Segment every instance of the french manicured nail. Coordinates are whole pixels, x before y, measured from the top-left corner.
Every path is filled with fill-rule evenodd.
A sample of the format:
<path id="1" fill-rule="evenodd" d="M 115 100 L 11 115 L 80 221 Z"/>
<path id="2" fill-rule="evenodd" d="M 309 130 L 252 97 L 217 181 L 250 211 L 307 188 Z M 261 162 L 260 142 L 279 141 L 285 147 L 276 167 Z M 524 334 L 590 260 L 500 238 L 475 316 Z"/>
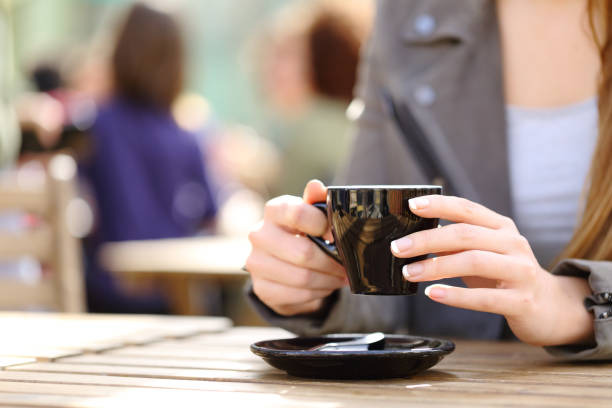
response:
<path id="1" fill-rule="evenodd" d="M 419 263 L 414 263 L 412 264 L 408 264 L 404 266 L 403 266 L 402 270 L 404 278 L 407 279 L 416 277 L 422 274 L 424 270 L 423 264 Z"/>
<path id="2" fill-rule="evenodd" d="M 417 197 L 409 200 L 409 207 L 413 210 L 423 209 L 429 205 L 429 201 L 427 198 L 423 197 Z"/>
<path id="3" fill-rule="evenodd" d="M 409 238 L 402 238 L 391 242 L 391 249 L 394 254 L 398 254 L 398 255 L 412 247 L 413 241 Z"/>
<path id="4" fill-rule="evenodd" d="M 443 299 L 447 294 L 447 288 L 451 288 L 450 286 L 442 284 L 435 284 L 427 287 L 424 292 L 426 296 L 427 296 L 433 299 Z"/>

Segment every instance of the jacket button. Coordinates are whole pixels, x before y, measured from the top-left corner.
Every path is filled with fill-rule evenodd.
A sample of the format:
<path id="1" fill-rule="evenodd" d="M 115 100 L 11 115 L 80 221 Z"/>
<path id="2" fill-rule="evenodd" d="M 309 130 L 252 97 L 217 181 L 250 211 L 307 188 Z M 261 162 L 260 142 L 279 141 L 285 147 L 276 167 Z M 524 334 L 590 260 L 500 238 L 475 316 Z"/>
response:
<path id="1" fill-rule="evenodd" d="M 417 103 L 422 106 L 431 106 L 435 102 L 436 98 L 436 94 L 434 90 L 431 86 L 427 85 L 421 85 L 415 88 L 413 96 Z"/>
<path id="2" fill-rule="evenodd" d="M 428 14 L 421 14 L 415 18 L 414 23 L 414 29 L 416 33 L 423 37 L 430 36 L 434 31 L 436 27 L 436 23 L 435 19 L 432 15 Z"/>

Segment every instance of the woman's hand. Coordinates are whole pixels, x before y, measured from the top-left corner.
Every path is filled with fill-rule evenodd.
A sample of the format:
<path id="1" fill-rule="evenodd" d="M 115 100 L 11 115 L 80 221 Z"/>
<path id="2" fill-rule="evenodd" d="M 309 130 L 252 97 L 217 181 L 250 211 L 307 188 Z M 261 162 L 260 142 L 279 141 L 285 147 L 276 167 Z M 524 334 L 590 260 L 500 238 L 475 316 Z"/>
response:
<path id="1" fill-rule="evenodd" d="M 582 303 L 585 296 L 591 293 L 589 287 L 584 279 L 551 275 L 539 265 L 527 241 L 518 231 L 513 221 L 469 200 L 449 196 L 434 195 L 410 199 L 410 207 L 413 213 L 423 217 L 445 219 L 456 223 L 439 228 L 417 232 L 397 240 L 390 245 L 395 256 L 406 258 L 431 253 L 439 256 L 404 266 L 404 278 L 413 282 L 433 281 L 445 278 L 462 277 L 468 288 L 453 287 L 437 284 L 429 286 L 425 292 L 432 300 L 452 306 L 504 315 L 515 335 L 523 341 L 536 345 L 555 345 L 593 342 L 593 319 Z"/>
<path id="2" fill-rule="evenodd" d="M 246 265 L 252 279 L 253 290 L 260 300 L 277 313 L 285 316 L 315 312 L 320 309 L 324 299 L 337 289 L 348 284 L 344 268 L 325 254 L 309 239 L 304 234 L 331 237 L 326 217 L 322 212 L 310 204 L 326 200 L 326 188 L 320 181 L 310 181 L 306 187 L 303 199 L 291 196 L 283 196 L 271 200 L 266 204 L 263 221 L 248 235 L 253 248 L 247 260 Z"/>

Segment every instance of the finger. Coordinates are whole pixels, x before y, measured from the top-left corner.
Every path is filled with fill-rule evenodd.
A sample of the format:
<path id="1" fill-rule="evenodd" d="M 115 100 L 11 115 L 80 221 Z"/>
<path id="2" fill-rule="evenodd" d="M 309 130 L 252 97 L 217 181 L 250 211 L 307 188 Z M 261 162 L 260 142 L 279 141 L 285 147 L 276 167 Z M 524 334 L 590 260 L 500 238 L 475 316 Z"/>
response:
<path id="1" fill-rule="evenodd" d="M 312 204 L 318 202 L 325 202 L 326 200 L 327 189 L 323 183 L 319 180 L 313 179 L 308 182 L 305 188 L 303 195 L 303 199 L 305 203 Z"/>
<path id="2" fill-rule="evenodd" d="M 327 274 L 296 266 L 280 260 L 264 252 L 257 250 L 253 250 L 247 259 L 247 269 L 253 276 L 285 285 L 298 288 L 304 288 L 330 290 L 334 290 L 346 285 L 346 278 L 341 278 Z"/>
<path id="3" fill-rule="evenodd" d="M 294 305 L 297 306 L 316 300 L 323 299 L 331 294 L 334 290 L 326 290 L 299 288 L 284 285 L 263 279 L 252 279 L 253 290 L 257 297 L 270 307 L 274 307 Z"/>
<path id="4" fill-rule="evenodd" d="M 516 226 L 512 220 L 491 210 L 484 206 L 463 198 L 451 196 L 435 195 L 415 197 L 409 201 L 409 205 L 412 212 L 420 216 L 427 218 L 439 218 L 460 223 L 466 223 L 494 229 L 499 229 L 508 228 L 516 231 Z"/>
<path id="5" fill-rule="evenodd" d="M 496 230 L 474 225 L 460 223 L 462 224 L 451 224 L 444 227 L 419 231 L 394 241 L 391 244 L 391 250 L 395 256 L 405 258 L 432 253 L 472 250 L 482 250 L 505 254 L 530 251 L 529 245 L 525 238 L 516 233 L 505 230 Z"/>
<path id="6" fill-rule="evenodd" d="M 520 314 L 522 310 L 521 304 L 521 297 L 517 290 L 510 289 L 470 288 L 464 288 L 456 287 L 440 284 L 429 285 L 425 290 L 425 294 L 431 299 L 437 302 L 451 306 L 466 309 L 477 311 L 499 314 L 506 316 L 512 316 Z"/>
<path id="7" fill-rule="evenodd" d="M 343 279 L 346 275 L 344 268 L 337 262 L 318 248 L 311 240 L 304 236 L 293 234 L 284 230 L 273 224 L 264 224 L 260 230 L 249 233 L 249 238 L 254 249 L 262 250 L 284 262 L 292 264 L 296 266 L 328 274 Z"/>
<path id="8" fill-rule="evenodd" d="M 323 236 L 329 229 L 326 216 L 318 209 L 311 205 L 306 203 L 298 197 L 290 196 L 282 196 L 273 199 L 267 202 L 264 209 L 264 218 L 265 220 L 276 224 L 286 229 L 296 233 L 303 233 L 315 236 Z"/>
<path id="9" fill-rule="evenodd" d="M 455 253 L 457 254 L 431 258 L 403 266 L 404 277 L 408 280 L 414 282 L 431 281 L 456 277 L 476 276 L 493 280 L 514 282 L 523 280 L 524 273 L 530 266 L 526 261 L 523 265 L 521 258 L 500 254 L 488 251 L 472 250 Z"/>

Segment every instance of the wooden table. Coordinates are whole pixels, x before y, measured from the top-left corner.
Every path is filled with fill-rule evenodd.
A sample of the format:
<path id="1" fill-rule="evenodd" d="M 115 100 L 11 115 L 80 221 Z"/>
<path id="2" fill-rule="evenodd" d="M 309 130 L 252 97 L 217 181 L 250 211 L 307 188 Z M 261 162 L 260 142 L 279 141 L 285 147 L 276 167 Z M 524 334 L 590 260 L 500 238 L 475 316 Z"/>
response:
<path id="1" fill-rule="evenodd" d="M 312 380 L 290 377 L 283 372 L 269 367 L 249 351 L 248 345 L 256 340 L 288 336 L 287 332 L 275 328 L 231 327 L 226 319 L 216 318 L 133 316 L 33 314 L 0 313 L 0 406 L 105 407 L 197 406 L 202 407 L 302 407 L 325 408 L 350 407 L 483 407 L 506 406 L 535 407 L 608 407 L 612 398 L 612 363 L 572 363 L 555 360 L 538 348 L 516 343 L 458 341 L 456 350 L 435 367 L 413 378 L 386 380 Z"/>
<path id="2" fill-rule="evenodd" d="M 250 249 L 250 244 L 246 238 L 211 236 L 198 237 L 118 242 L 105 244 L 101 251 L 100 256 L 103 265 L 111 271 L 136 274 L 161 273 L 194 277 L 204 277 L 241 278 L 248 274 L 242 270 Z"/>
<path id="3" fill-rule="evenodd" d="M 247 278 L 248 274 L 242 269 L 250 250 L 250 244 L 246 238 L 207 236 L 202 237 L 133 241 L 129 241 L 105 244 L 99 254 L 102 265 L 108 270 L 119 276 L 133 279 L 146 278 L 162 279 L 169 289 L 168 294 L 174 312 L 180 314 L 200 314 L 205 311 L 194 307 L 193 282 L 204 281 L 220 284 L 239 284 Z"/>

